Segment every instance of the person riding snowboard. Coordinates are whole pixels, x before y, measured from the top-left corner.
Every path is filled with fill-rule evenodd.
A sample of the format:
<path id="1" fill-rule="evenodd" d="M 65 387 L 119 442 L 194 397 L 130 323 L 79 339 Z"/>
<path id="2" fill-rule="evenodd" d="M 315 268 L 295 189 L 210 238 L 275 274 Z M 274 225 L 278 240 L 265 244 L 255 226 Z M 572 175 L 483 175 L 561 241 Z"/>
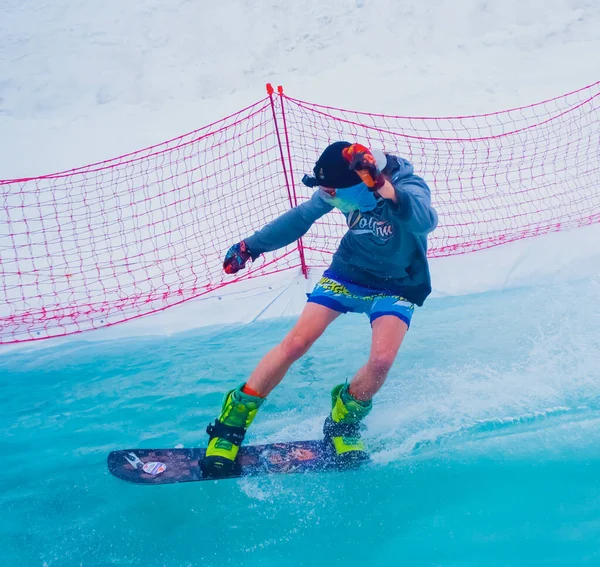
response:
<path id="1" fill-rule="evenodd" d="M 427 257 L 427 235 L 437 227 L 438 216 L 431 204 L 429 187 L 422 178 L 414 174 L 413 166 L 405 159 L 367 148 L 359 144 L 340 141 L 331 144 L 323 151 L 314 168 L 314 176 L 304 175 L 303 183 L 312 188 L 318 187 L 310 199 L 282 215 L 251 236 L 232 246 L 226 254 L 223 266 L 226 273 L 234 274 L 263 253 L 284 247 L 302 237 L 316 220 L 336 208 L 343 212 L 348 226 L 329 267 L 308 297 L 307 303 L 299 319 L 283 341 L 266 354 L 245 383 L 227 392 L 221 411 L 214 424 L 208 425 L 209 443 L 201 467 L 204 476 L 216 478 L 233 474 L 237 468 L 236 458 L 248 428 L 268 395 L 280 382 L 292 364 L 302 356 L 340 314 L 350 312 L 368 314 L 372 329 L 372 341 L 369 359 L 348 384 L 336 385 L 332 391 L 332 409 L 325 421 L 323 431 L 334 457 L 342 465 L 353 466 L 369 458 L 361 437 L 361 422 L 371 410 L 373 398 L 384 382 L 410 324 L 415 305 L 421 306 L 432 290 Z"/>

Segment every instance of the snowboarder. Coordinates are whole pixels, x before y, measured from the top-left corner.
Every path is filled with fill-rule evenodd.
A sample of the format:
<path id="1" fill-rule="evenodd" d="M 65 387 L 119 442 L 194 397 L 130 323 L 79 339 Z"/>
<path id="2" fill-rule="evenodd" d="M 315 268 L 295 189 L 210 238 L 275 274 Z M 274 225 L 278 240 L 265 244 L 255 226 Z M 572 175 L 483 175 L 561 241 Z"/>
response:
<path id="1" fill-rule="evenodd" d="M 336 208 L 344 213 L 348 227 L 328 268 L 312 292 L 298 321 L 282 342 L 267 353 L 245 383 L 227 392 L 219 417 L 208 428 L 209 444 L 201 466 L 204 476 L 216 478 L 232 474 L 239 448 L 249 427 L 266 398 L 280 382 L 292 364 L 302 356 L 340 314 L 350 312 L 366 313 L 369 317 L 372 329 L 372 341 L 369 359 L 348 384 L 336 385 L 332 391 L 332 409 L 324 424 L 325 439 L 340 464 L 354 465 L 368 459 L 361 433 L 361 422 L 372 409 L 372 399 L 384 382 L 410 324 L 415 305 L 421 306 L 431 291 L 430 275 L 426 255 L 428 234 L 436 228 L 438 217 L 430 202 L 430 189 L 422 178 L 414 174 L 413 166 L 405 159 L 368 148 L 357 143 L 335 142 L 327 147 L 316 162 L 312 176 L 305 175 L 302 182 L 316 190 L 310 199 L 282 215 L 251 236 L 232 246 L 227 253 L 223 264 L 225 272 L 232 274 L 244 268 L 250 259 L 254 260 L 263 253 L 284 247 L 304 235 L 316 220 Z"/>

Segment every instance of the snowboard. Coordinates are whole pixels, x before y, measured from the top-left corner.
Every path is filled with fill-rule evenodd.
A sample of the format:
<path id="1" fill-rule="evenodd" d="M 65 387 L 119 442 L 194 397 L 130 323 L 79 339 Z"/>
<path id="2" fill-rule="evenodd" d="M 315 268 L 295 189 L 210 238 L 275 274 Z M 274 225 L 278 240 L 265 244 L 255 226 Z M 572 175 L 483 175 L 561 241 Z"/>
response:
<path id="1" fill-rule="evenodd" d="M 131 483 L 151 485 L 245 477 L 269 474 L 278 474 L 318 472 L 343 468 L 332 457 L 331 450 L 322 440 L 304 441 L 242 446 L 238 455 L 239 470 L 235 474 L 217 479 L 203 477 L 199 465 L 205 453 L 204 448 L 140 449 L 133 449 L 114 451 L 109 454 L 107 459 L 108 469 L 114 476 Z"/>

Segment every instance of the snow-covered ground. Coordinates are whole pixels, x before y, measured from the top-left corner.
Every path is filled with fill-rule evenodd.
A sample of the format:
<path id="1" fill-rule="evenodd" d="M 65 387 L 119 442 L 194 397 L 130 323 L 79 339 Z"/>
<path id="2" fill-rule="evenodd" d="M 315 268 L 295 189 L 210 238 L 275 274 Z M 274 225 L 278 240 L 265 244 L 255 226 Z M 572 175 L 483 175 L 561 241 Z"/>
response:
<path id="1" fill-rule="evenodd" d="M 402 115 L 455 115 L 494 111 L 553 97 L 598 80 L 600 72 L 600 3 L 596 0 L 427 0 L 351 0 L 287 2 L 272 0 L 228 0 L 221 2 L 178 0 L 114 0 L 79 2 L 68 0 L 5 0 L 0 12 L 0 179 L 36 175 L 66 169 L 138 149 L 196 128 L 265 96 L 264 83 L 282 84 L 290 96 L 347 108 Z"/>
<path id="2" fill-rule="evenodd" d="M 600 2 L 596 0 L 505 0 L 415 1 L 351 0 L 290 2 L 238 0 L 220 2 L 173 0 L 92 1 L 78 4 L 68 0 L 5 1 L 0 11 L 0 179 L 30 176 L 71 168 L 145 147 L 204 125 L 265 96 L 264 83 L 282 84 L 289 96 L 341 107 L 391 114 L 440 116 L 489 112 L 551 98 L 600 79 Z M 598 225 L 570 233 L 554 234 L 468 255 L 437 260 L 431 263 L 436 296 L 477 292 L 564 278 L 597 274 L 600 262 L 594 242 L 598 242 Z M 267 315 L 295 314 L 301 305 L 307 284 L 296 278 L 275 284 L 250 310 L 239 310 L 230 296 L 231 316 L 225 320 L 248 320 Z M 130 324 L 141 332 L 168 332 L 189 326 L 191 304 L 178 310 Z M 202 311 L 204 324 L 223 320 L 223 302 L 217 296 L 194 303 Z M 281 292 L 293 285 L 294 294 Z"/>

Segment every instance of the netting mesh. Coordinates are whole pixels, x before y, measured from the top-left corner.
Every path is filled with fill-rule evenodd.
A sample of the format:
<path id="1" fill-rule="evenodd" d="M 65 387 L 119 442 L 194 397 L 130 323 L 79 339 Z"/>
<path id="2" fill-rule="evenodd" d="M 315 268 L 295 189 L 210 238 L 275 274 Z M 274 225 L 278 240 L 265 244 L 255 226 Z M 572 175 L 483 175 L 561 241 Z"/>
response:
<path id="1" fill-rule="evenodd" d="M 445 118 L 423 118 L 378 115 L 348 111 L 286 98 L 286 112 L 293 166 L 298 171 L 310 171 L 322 148 L 336 140 L 356 140 L 409 159 L 415 167 L 415 172 L 425 178 L 432 188 L 432 201 L 440 217 L 439 227 L 429 239 L 429 257 L 438 257 L 475 251 L 524 238 L 599 222 L 600 216 L 600 82 L 579 91 L 534 105 L 486 115 Z M 342 214 L 328 216 L 318 222 L 303 240 L 306 250 L 306 260 L 310 266 L 327 266 L 332 249 L 346 229 Z M 295 187 L 300 200 L 308 198 L 311 190 L 298 183 Z"/>
<path id="2" fill-rule="evenodd" d="M 422 118 L 376 115 L 321 106 L 278 95 L 266 98 L 226 118 L 194 132 L 133 154 L 61 173 L 34 178 L 0 181 L 0 344 L 64 335 L 109 325 L 164 309 L 231 283 L 287 269 L 327 266 L 345 229 L 343 216 L 335 212 L 318 221 L 300 243 L 266 255 L 235 278 L 221 272 L 222 257 L 229 247 L 312 194 L 300 181 L 327 144 L 342 139 L 357 141 L 408 158 L 432 188 L 433 203 L 440 215 L 440 226 L 430 238 L 430 256 L 445 256 L 469 252 L 532 236 L 600 221 L 600 82 L 580 90 L 539 104 L 487 115 L 449 118 Z"/>

